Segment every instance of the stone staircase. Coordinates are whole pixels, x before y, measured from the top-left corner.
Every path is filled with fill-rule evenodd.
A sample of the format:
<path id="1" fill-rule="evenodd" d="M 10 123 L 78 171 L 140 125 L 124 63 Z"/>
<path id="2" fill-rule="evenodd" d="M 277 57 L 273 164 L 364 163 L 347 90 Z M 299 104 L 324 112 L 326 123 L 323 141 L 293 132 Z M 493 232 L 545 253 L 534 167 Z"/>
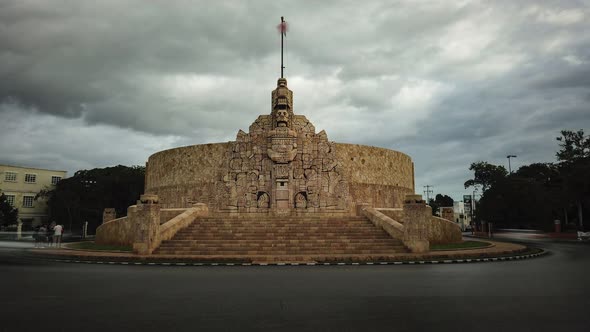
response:
<path id="1" fill-rule="evenodd" d="M 270 257 L 281 257 L 296 256 L 303 257 L 326 256 L 384 256 L 396 253 L 408 252 L 400 240 L 394 239 L 383 230 L 374 226 L 366 217 L 315 218 L 309 217 L 265 217 L 248 219 L 216 216 L 218 217 L 200 217 L 187 227 L 179 231 L 171 240 L 163 241 L 159 248 L 155 251 L 155 255 L 176 256 Z"/>

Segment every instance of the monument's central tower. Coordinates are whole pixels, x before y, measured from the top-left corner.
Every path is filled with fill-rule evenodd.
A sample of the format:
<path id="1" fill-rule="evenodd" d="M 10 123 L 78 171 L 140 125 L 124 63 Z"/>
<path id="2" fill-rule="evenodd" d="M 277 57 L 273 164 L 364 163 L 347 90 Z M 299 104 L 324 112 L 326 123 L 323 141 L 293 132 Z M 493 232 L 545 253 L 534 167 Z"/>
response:
<path id="1" fill-rule="evenodd" d="M 277 127 L 284 126 L 291 127 L 293 115 L 293 93 L 287 86 L 287 80 L 284 78 L 279 78 L 277 82 L 277 88 L 272 91 L 271 98 L 271 113 L 273 117 L 273 129 Z"/>
<path id="2" fill-rule="evenodd" d="M 230 142 L 227 154 L 227 161 L 221 170 L 222 188 L 223 195 L 218 207 L 220 211 L 229 211 L 286 214 L 295 213 L 348 211 L 348 186 L 340 172 L 333 144 L 329 142 L 324 131 L 316 134 L 314 126 L 303 116 L 293 114 L 293 92 L 287 87 L 287 80 L 284 76 L 283 53 L 283 40 L 286 35 L 286 23 L 282 17 L 278 28 L 281 33 L 281 76 L 277 82 L 277 87 L 271 92 L 271 115 L 261 115 L 249 128 L 249 132 L 239 131 L 235 142 Z"/>
<path id="3" fill-rule="evenodd" d="M 287 86 L 287 79 L 280 77 L 271 95 L 271 115 L 260 115 L 250 127 L 248 133 L 240 130 L 235 141 L 228 144 L 227 158 L 220 175 L 223 195 L 218 207 L 220 211 L 252 212 L 281 214 L 325 212 L 348 212 L 348 186 L 339 169 L 340 162 L 336 158 L 334 143 L 329 142 L 325 132 L 316 133 L 315 128 L 304 116 L 293 114 L 293 93 Z"/>

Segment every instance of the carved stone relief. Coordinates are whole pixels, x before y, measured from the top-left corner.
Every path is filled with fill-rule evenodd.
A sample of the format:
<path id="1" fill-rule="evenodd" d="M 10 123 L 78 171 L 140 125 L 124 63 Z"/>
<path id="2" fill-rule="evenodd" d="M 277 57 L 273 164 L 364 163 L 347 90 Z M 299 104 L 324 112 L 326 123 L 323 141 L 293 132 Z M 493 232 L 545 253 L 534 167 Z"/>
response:
<path id="1" fill-rule="evenodd" d="M 300 209 L 305 209 L 307 206 L 307 200 L 304 194 L 305 193 L 300 192 L 296 194 L 295 199 L 295 208 Z"/>
<path id="2" fill-rule="evenodd" d="M 287 88 L 285 79 L 279 79 L 278 88 L 272 92 L 272 114 L 259 116 L 249 128 L 249 133 L 240 130 L 236 136 L 236 141 L 230 142 L 224 167 L 219 170 L 223 185 L 218 187 L 220 201 L 218 205 L 220 209 L 246 209 L 251 212 L 290 208 L 308 212 L 320 212 L 324 209 L 335 210 L 347 210 L 348 184 L 341 176 L 339 170 L 339 161 L 336 157 L 333 144 L 329 140 L 324 130 L 316 134 L 314 126 L 303 116 L 293 114 L 292 92 Z"/>
<path id="3" fill-rule="evenodd" d="M 261 193 L 258 198 L 257 201 L 257 207 L 260 208 L 269 208 L 270 197 L 269 196 L 267 193 Z"/>

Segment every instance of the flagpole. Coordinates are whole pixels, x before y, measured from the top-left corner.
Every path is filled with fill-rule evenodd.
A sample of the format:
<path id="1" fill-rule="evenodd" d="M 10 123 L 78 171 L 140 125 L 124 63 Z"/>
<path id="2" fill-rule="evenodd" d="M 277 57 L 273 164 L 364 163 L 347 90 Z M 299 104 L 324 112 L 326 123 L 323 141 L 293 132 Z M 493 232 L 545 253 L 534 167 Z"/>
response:
<path id="1" fill-rule="evenodd" d="M 281 16 L 281 77 L 282 79 L 284 75 L 283 71 L 285 67 L 284 68 L 283 61 L 283 47 L 284 29 L 286 28 L 285 25 L 284 18 L 285 17 Z"/>

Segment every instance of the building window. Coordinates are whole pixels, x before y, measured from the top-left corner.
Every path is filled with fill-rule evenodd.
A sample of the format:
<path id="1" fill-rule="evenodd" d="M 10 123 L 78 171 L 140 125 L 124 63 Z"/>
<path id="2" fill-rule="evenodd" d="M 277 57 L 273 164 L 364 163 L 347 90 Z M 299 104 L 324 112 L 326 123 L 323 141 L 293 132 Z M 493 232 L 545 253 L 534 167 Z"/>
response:
<path id="1" fill-rule="evenodd" d="M 25 174 L 25 183 L 36 183 L 36 174 Z"/>
<path id="2" fill-rule="evenodd" d="M 8 203 L 12 206 L 14 206 L 15 196 L 16 195 L 5 195 L 7 202 Z"/>
<path id="3" fill-rule="evenodd" d="M 17 180 L 17 173 L 13 172 L 5 172 L 5 181 L 10 182 L 16 182 Z"/>
<path id="4" fill-rule="evenodd" d="M 51 183 L 52 185 L 56 185 L 59 181 L 61 181 L 62 178 L 58 176 L 52 176 L 51 179 Z"/>
<path id="5" fill-rule="evenodd" d="M 32 208 L 33 206 L 34 196 L 23 196 L 23 207 L 28 208 Z"/>

